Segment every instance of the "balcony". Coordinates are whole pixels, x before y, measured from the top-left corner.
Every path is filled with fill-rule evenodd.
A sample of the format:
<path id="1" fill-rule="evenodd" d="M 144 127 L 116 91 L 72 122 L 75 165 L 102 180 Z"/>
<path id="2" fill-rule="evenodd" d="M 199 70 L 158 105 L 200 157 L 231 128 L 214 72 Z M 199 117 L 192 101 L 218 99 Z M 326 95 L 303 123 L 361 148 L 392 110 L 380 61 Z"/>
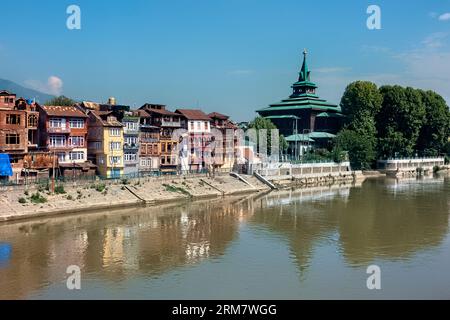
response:
<path id="1" fill-rule="evenodd" d="M 177 127 L 181 127 L 181 122 L 179 121 L 170 121 L 162 120 L 161 122 L 161 126 L 164 127 L 170 127 L 174 128 Z"/>
<path id="2" fill-rule="evenodd" d="M 128 144 L 130 143 L 125 143 L 124 146 L 124 150 L 139 150 L 140 145 L 138 143 L 134 143 Z"/>
<path id="3" fill-rule="evenodd" d="M 48 127 L 47 131 L 49 132 L 47 133 L 58 134 L 62 134 L 69 133 L 71 132 L 70 128 L 66 127 Z"/>

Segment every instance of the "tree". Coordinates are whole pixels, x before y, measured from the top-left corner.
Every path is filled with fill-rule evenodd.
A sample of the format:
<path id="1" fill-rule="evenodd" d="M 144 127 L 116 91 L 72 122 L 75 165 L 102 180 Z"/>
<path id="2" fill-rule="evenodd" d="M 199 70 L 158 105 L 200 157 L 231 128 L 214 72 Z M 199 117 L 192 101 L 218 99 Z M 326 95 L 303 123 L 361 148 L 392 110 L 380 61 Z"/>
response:
<path id="1" fill-rule="evenodd" d="M 445 152 L 446 145 L 448 142 L 448 138 L 450 134 L 450 111 L 443 97 L 432 91 L 425 91 L 419 90 L 420 93 L 425 106 L 425 120 L 423 125 L 421 128 L 417 144 L 417 149 L 420 150 L 421 154 L 425 156 L 437 156 L 443 152 Z"/>
<path id="2" fill-rule="evenodd" d="M 374 139 L 368 136 L 360 135 L 357 131 L 349 129 L 342 129 L 338 134 L 335 139 L 335 147 L 333 153 L 340 155 L 342 150 L 347 150 L 351 166 L 353 170 L 365 170 L 370 169 L 374 159 L 376 155 L 376 150 L 374 145 Z"/>
<path id="3" fill-rule="evenodd" d="M 347 117 L 348 123 L 352 123 L 355 121 L 360 121 L 369 117 L 375 117 L 381 109 L 383 97 L 374 83 L 366 81 L 357 81 L 348 85 L 341 100 L 341 104 L 342 111 Z"/>
<path id="4" fill-rule="evenodd" d="M 377 134 L 375 118 L 381 108 L 383 98 L 377 87 L 374 83 L 365 81 L 357 81 L 348 85 L 341 100 L 341 107 L 343 112 L 347 117 L 343 132 L 335 141 L 334 151 L 336 156 L 340 154 L 338 150 L 342 149 L 348 152 L 353 167 L 360 169 L 369 169 L 376 157 L 377 139 Z M 357 145 L 351 145 L 350 140 L 353 137 L 357 138 Z"/>
<path id="5" fill-rule="evenodd" d="M 52 106 L 72 106 L 77 103 L 77 102 L 67 97 L 63 96 L 58 96 L 60 97 L 56 97 L 46 102 L 45 105 Z"/>
<path id="6" fill-rule="evenodd" d="M 417 90 L 409 87 L 405 88 L 397 85 L 395 86 L 384 86 L 379 89 L 383 97 L 382 108 L 376 117 L 377 128 L 378 132 L 379 152 L 379 157 L 393 157 L 397 155 L 404 156 L 413 156 L 416 150 L 417 142 L 421 128 L 425 120 L 425 105 L 423 101 L 422 94 Z M 396 144 L 396 150 L 392 147 Z"/>
<path id="7" fill-rule="evenodd" d="M 267 151 L 270 156 L 272 143 L 271 142 L 271 130 L 275 130 L 278 128 L 268 119 L 264 118 L 260 116 L 259 116 L 249 123 L 248 128 L 251 129 L 255 129 L 256 131 L 257 136 L 258 152 L 260 152 L 260 149 L 259 149 L 261 145 L 259 139 L 259 130 L 263 130 L 266 129 L 267 131 Z M 281 152 L 285 151 L 288 147 L 288 143 L 283 135 L 279 135 L 279 148 Z"/>

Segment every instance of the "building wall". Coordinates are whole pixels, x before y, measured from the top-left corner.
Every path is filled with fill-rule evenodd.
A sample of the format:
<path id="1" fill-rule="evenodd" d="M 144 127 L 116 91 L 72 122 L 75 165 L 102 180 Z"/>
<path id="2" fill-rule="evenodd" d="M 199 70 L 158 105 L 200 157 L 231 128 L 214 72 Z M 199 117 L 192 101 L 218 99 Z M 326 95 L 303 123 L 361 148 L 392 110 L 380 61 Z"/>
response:
<path id="1" fill-rule="evenodd" d="M 14 108 L 15 104 L 16 96 L 12 94 L 10 95 L 4 95 L 0 96 L 0 108 Z"/>
<path id="2" fill-rule="evenodd" d="M 113 176 L 113 171 L 117 171 L 117 175 L 124 175 L 124 158 L 123 145 L 124 143 L 123 128 L 113 127 L 105 127 L 103 130 L 103 139 L 104 137 L 103 146 L 104 161 L 106 162 L 105 171 L 101 174 L 109 178 Z M 112 151 L 110 147 L 111 143 L 116 143 L 120 144 L 120 148 Z M 111 157 L 117 157 L 119 160 L 119 162 L 114 164 L 111 163 Z M 118 136 L 112 135 L 111 132 L 112 128 L 114 130 L 118 130 L 119 134 Z"/>

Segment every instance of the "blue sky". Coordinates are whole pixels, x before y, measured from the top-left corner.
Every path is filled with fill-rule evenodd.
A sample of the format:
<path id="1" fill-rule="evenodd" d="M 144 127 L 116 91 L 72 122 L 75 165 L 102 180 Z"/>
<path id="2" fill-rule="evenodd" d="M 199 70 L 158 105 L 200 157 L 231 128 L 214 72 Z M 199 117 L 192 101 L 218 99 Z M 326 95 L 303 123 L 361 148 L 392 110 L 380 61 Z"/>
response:
<path id="1" fill-rule="evenodd" d="M 118 102 L 138 107 L 147 102 L 167 104 L 169 108 L 197 108 L 229 114 L 237 121 L 252 119 L 255 110 L 286 97 L 291 93 L 290 85 L 296 80 L 300 66 L 303 48 L 307 48 L 312 78 L 319 86 L 318 93 L 322 97 L 338 104 L 346 85 L 355 80 L 371 80 L 379 84 L 398 84 L 436 90 L 450 102 L 450 13 L 450 0 L 384 1 L 350 0 L 346 1 L 258 0 L 176 0 L 169 1 L 131 0 L 103 1 L 99 0 L 3 0 L 0 24 L 0 77 L 31 87 L 52 93 L 59 93 L 76 98 L 105 102 L 110 95 L 116 97 Z M 382 30 L 370 30 L 366 27 L 367 7 L 373 3 L 381 7 Z M 81 30 L 68 30 L 66 9 L 71 3 L 81 7 Z"/>

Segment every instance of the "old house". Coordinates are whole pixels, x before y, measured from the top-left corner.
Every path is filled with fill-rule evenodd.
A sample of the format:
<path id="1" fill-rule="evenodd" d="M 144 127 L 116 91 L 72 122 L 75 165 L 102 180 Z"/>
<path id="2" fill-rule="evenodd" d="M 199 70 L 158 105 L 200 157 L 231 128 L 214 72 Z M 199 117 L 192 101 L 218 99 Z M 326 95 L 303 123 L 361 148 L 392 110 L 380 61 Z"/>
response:
<path id="1" fill-rule="evenodd" d="M 141 175 L 148 175 L 159 171 L 160 169 L 161 156 L 160 145 L 160 127 L 153 124 L 152 120 L 152 116 L 144 110 L 139 110 L 135 112 L 139 117 L 140 121 L 139 126 L 139 171 Z"/>
<path id="2" fill-rule="evenodd" d="M 138 175 L 139 171 L 139 162 L 140 164 L 139 156 L 140 146 L 139 142 L 140 126 L 140 117 L 130 112 L 127 112 L 122 119 L 122 123 L 124 127 L 124 174 L 127 175 L 134 176 Z"/>
<path id="3" fill-rule="evenodd" d="M 37 106 L 34 102 L 23 99 L 16 99 L 16 96 L 6 91 L 1 91 L 0 96 L 1 105 L 0 110 L 0 152 L 9 154 L 10 159 L 13 171 L 13 179 L 18 182 L 22 179 L 22 171 L 24 167 L 24 156 L 30 152 L 35 152 L 38 148 L 38 124 L 39 114 L 36 110 Z"/>
<path id="4" fill-rule="evenodd" d="M 58 159 L 60 174 L 66 176 L 92 175 L 95 167 L 88 162 L 87 149 L 88 117 L 84 112 L 75 106 L 38 106 L 40 116 L 39 121 L 41 146 L 44 146 L 49 152 L 54 154 Z"/>
<path id="5" fill-rule="evenodd" d="M 207 168 L 207 166 L 213 162 L 211 155 L 211 143 L 212 139 L 211 128 L 211 121 L 210 117 L 200 110 L 194 109 L 177 109 L 176 112 L 182 116 L 182 126 L 187 132 L 183 137 L 180 159 L 183 172 L 184 171 L 200 171 Z"/>
<path id="6" fill-rule="evenodd" d="M 225 170 L 232 170 L 235 163 L 236 151 L 238 140 L 236 133 L 239 127 L 228 118 L 230 117 L 216 112 L 214 112 L 207 115 L 211 120 L 211 127 L 214 140 L 214 149 L 213 151 L 214 163 L 216 167 Z"/>
<path id="7" fill-rule="evenodd" d="M 176 131 L 182 128 L 182 123 L 183 115 L 167 110 L 165 105 L 147 103 L 139 109 L 142 110 L 150 115 L 151 124 L 159 128 L 160 169 L 161 173 L 176 173 L 178 169 L 179 163 L 178 145 L 179 141 L 177 136 Z"/>
<path id="8" fill-rule="evenodd" d="M 97 167 L 99 175 L 105 178 L 120 178 L 124 173 L 124 153 L 123 144 L 124 146 L 123 124 L 117 120 L 112 111 L 98 111 L 92 110 L 88 112 L 89 119 L 88 146 L 88 157 Z"/>

